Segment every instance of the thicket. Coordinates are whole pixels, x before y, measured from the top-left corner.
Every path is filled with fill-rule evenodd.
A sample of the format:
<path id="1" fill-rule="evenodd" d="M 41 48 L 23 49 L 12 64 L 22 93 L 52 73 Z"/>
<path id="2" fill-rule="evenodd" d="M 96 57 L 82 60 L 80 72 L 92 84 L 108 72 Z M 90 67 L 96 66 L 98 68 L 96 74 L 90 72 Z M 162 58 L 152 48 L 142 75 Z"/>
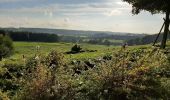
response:
<path id="1" fill-rule="evenodd" d="M 13 53 L 13 45 L 12 41 L 10 37 L 4 34 L 1 34 L 0 32 L 0 60 L 1 62 L 2 58 L 7 57 Z"/>
<path id="2" fill-rule="evenodd" d="M 126 50 L 122 50 L 114 53 L 111 56 L 107 55 L 101 59 L 97 59 L 82 61 L 67 62 L 62 54 L 55 51 L 52 51 L 49 55 L 45 57 L 40 55 L 29 59 L 24 67 L 19 67 L 22 73 L 18 79 L 11 71 L 10 75 L 13 75 L 13 78 L 19 81 L 18 86 L 13 95 L 9 94 L 8 95 L 8 91 L 2 90 L 4 94 L 13 99 L 18 100 L 68 100 L 72 99 L 79 100 L 94 100 L 98 99 L 107 100 L 115 100 L 126 99 L 124 100 L 133 99 L 140 99 L 144 100 L 153 99 L 164 99 L 166 100 L 170 98 L 170 69 L 169 65 L 170 61 L 170 56 L 163 53 L 165 52 L 156 48 L 150 49 L 141 48 L 141 49 Z M 7 71 L 1 71 L 3 72 L 9 72 L 10 65 L 5 65 L 7 66 L 2 68 Z M 9 80 L 2 77 L 0 78 L 4 80 Z M 108 57 L 110 59 L 104 59 Z M 15 70 L 14 72 L 19 72 Z M 2 82 L 1 84 L 6 84 Z"/>

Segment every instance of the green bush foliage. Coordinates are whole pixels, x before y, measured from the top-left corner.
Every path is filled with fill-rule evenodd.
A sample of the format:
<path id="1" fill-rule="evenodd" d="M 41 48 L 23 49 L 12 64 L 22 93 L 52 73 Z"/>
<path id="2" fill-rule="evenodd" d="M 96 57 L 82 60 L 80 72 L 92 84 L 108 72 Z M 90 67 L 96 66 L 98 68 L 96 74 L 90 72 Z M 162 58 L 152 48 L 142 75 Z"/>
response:
<path id="1" fill-rule="evenodd" d="M 73 52 L 77 53 L 81 51 L 83 49 L 79 46 L 81 45 L 76 44 L 71 48 L 71 52 Z"/>
<path id="2" fill-rule="evenodd" d="M 132 100 L 137 99 L 141 100 L 164 99 L 166 100 L 170 98 L 170 70 L 169 66 L 170 61 L 168 55 L 163 53 L 165 52 L 156 48 L 151 49 L 143 48 L 138 49 L 128 50 L 123 50 L 115 52 L 111 55 L 106 55 L 101 59 L 97 59 L 81 61 L 74 61 L 74 63 L 67 62 L 62 54 L 56 51 L 53 51 L 46 56 L 45 57 L 40 55 L 30 58 L 22 69 L 18 70 L 24 73 L 20 78 L 16 78 L 16 80 L 20 80 L 18 84 L 19 88 L 15 90 L 15 95 L 6 94 L 12 99 L 17 100 L 73 100 L 116 100 Z M 0 71 L 5 73 L 9 71 L 10 67 L 6 65 L 6 67 Z M 90 64 L 94 64 L 96 67 L 90 67 Z M 75 74 L 77 70 L 81 72 L 79 74 Z M 16 75 L 11 72 L 14 77 Z M 89 69 L 85 69 L 86 66 Z"/>
<path id="3" fill-rule="evenodd" d="M 10 55 L 13 51 L 13 47 L 12 40 L 10 39 L 11 38 L 5 35 L 0 34 L 0 62 L 4 56 L 5 57 L 6 57 Z"/>
<path id="4" fill-rule="evenodd" d="M 7 94 L 2 92 L 1 90 L 0 93 L 0 100 L 10 100 L 7 95 Z"/>

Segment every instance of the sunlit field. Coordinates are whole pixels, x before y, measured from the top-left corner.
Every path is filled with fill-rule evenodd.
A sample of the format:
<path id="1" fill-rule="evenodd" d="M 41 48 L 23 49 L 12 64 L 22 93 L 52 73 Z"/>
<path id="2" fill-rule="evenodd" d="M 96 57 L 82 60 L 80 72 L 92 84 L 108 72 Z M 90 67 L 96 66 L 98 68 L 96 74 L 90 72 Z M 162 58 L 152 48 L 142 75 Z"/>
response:
<path id="1" fill-rule="evenodd" d="M 85 52 L 74 54 L 66 54 L 66 52 L 70 51 L 72 46 L 76 44 L 74 43 L 53 43 L 29 42 L 14 42 L 14 51 L 13 55 L 3 60 L 3 61 L 8 62 L 8 61 L 13 62 L 22 62 L 23 58 L 23 56 L 27 59 L 31 57 L 34 57 L 40 55 L 46 55 L 50 53 L 48 52 L 54 51 L 54 50 L 64 54 L 64 56 L 68 59 L 66 60 L 75 59 L 84 59 L 95 58 L 100 57 L 106 54 L 109 54 L 115 51 L 116 50 L 120 49 L 120 46 L 110 46 L 98 45 L 84 44 L 80 44 L 82 49 L 85 50 L 97 50 L 94 52 Z M 40 48 L 37 48 L 38 47 Z"/>

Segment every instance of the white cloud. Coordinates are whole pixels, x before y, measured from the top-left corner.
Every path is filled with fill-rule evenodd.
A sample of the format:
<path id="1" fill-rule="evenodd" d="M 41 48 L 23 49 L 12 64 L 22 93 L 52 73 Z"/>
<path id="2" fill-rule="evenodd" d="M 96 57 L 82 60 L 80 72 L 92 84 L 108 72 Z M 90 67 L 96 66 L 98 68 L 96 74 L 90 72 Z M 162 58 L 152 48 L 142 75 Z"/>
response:
<path id="1" fill-rule="evenodd" d="M 91 2 L 83 3 L 63 3 L 57 3 L 57 1 L 63 1 L 61 0 L 56 0 L 56 3 L 44 4 L 40 4 L 38 3 L 33 6 L 31 6 L 1 7 L 0 10 L 1 15 L 0 16 L 0 27 L 37 27 L 58 28 L 74 29 L 93 30 L 99 30 L 118 31 L 139 32 L 143 32 L 148 30 L 148 27 L 144 29 L 146 23 L 150 27 L 152 23 L 148 24 L 147 23 L 151 22 L 152 19 L 156 26 L 156 24 L 161 25 L 156 21 L 163 19 L 159 16 L 151 17 L 147 17 L 151 15 L 139 14 L 142 16 L 140 17 L 134 16 L 132 18 L 131 11 L 131 7 L 129 4 L 125 3 L 120 0 L 86 0 Z M 39 0 L 0 0 L 0 3 L 7 3 L 20 2 L 20 1 L 24 2 L 29 1 L 33 2 Z M 121 20 L 122 24 L 119 24 L 119 28 L 117 24 L 118 23 L 120 23 Z M 155 27 L 150 31 L 154 32 Z M 85 2 L 82 0 L 74 0 L 77 1 L 81 1 Z M 71 2 L 71 0 L 67 1 Z M 141 23 L 140 25 L 137 23 Z M 67 0 L 62 0 L 65 1 Z M 145 20 L 140 20 L 143 19 Z M 105 23 L 104 25 L 102 24 Z"/>
<path id="2" fill-rule="evenodd" d="M 114 10 L 104 13 L 104 15 L 109 16 L 117 16 L 122 14 L 122 11 L 118 10 L 119 9 L 114 9 Z"/>
<path id="3" fill-rule="evenodd" d="M 82 4 L 55 4 L 45 5 L 38 7 L 30 7 L 32 8 L 26 7 L 21 8 L 7 9 L 0 9 L 0 12 L 9 13 L 13 12 L 16 13 L 30 14 L 37 13 L 44 13 L 45 16 L 53 17 L 54 13 L 57 13 L 59 16 L 60 14 L 67 15 L 77 15 L 81 16 L 81 15 L 98 14 L 102 14 L 107 12 L 108 14 L 105 15 L 116 15 L 116 14 L 120 15 L 122 13 L 120 13 L 122 9 L 130 9 L 127 7 L 125 7 L 121 5 L 118 5 L 121 4 L 121 3 L 124 4 L 122 2 L 115 2 L 111 1 L 113 2 L 98 3 Z M 116 5 L 117 3 L 119 4 L 117 5 Z"/>
<path id="4" fill-rule="evenodd" d="M 0 3 L 4 3 L 11 2 L 16 2 L 21 1 L 23 0 L 0 0 Z"/>
<path id="5" fill-rule="evenodd" d="M 47 11 L 45 10 L 44 14 L 45 16 L 49 16 L 50 18 L 53 17 L 53 12 L 51 11 Z"/>
<path id="6" fill-rule="evenodd" d="M 68 22 L 69 24 L 70 20 L 69 18 L 65 18 L 64 20 L 67 24 Z"/>
<path id="7" fill-rule="evenodd" d="M 34 0 L 0 0 L 0 3 L 11 3 L 25 1 L 23 2 L 32 1 L 36 1 Z"/>
<path id="8" fill-rule="evenodd" d="M 125 2 L 119 1 L 115 3 L 122 6 L 129 6 L 129 4 Z"/>

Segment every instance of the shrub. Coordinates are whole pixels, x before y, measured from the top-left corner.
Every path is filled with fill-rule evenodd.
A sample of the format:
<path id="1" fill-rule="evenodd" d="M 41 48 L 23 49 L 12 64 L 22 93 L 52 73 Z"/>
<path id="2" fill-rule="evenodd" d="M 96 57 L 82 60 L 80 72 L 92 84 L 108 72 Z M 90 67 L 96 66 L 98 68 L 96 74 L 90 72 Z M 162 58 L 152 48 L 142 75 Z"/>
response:
<path id="1" fill-rule="evenodd" d="M 47 66 L 50 67 L 55 70 L 60 67 L 63 67 L 65 62 L 63 54 L 56 51 L 52 51 L 52 52 L 47 55 L 49 56 L 47 56 L 45 61 Z"/>
<path id="2" fill-rule="evenodd" d="M 22 84 L 19 84 L 20 79 L 23 75 L 23 72 L 22 67 L 24 67 L 20 64 L 11 62 L 7 61 L 9 62 L 4 62 L 3 66 L 0 68 L 0 88 L 2 91 L 3 92 L 8 92 L 8 96 L 9 98 L 15 95 L 16 91 L 20 89 L 20 85 Z"/>
<path id="3" fill-rule="evenodd" d="M 20 90 L 17 94 L 14 98 L 14 99 L 18 100 L 56 100 L 60 99 L 69 98 L 73 97 L 74 93 L 72 93 L 71 81 L 69 76 L 68 76 L 66 71 L 64 70 L 62 66 L 64 65 L 63 58 L 63 56 L 59 53 L 55 51 L 53 51 L 44 59 L 40 57 L 42 56 L 39 56 L 39 59 L 31 59 L 34 61 L 29 61 L 28 65 L 29 64 L 30 64 L 34 66 L 34 69 L 30 72 L 32 73 L 26 74 L 25 78 L 24 87 L 21 91 Z"/>
<path id="4" fill-rule="evenodd" d="M 138 51 L 131 53 L 122 52 L 118 54 L 118 55 L 110 65 L 108 66 L 112 67 L 107 69 L 110 69 L 105 72 L 109 72 L 109 70 L 111 70 L 110 74 L 107 75 L 103 78 L 104 82 L 103 89 L 106 90 L 108 91 L 102 95 L 107 98 L 105 99 L 159 99 L 166 99 L 170 97 L 167 97 L 168 91 L 164 88 L 162 87 L 161 78 L 159 77 L 161 70 L 159 71 L 155 69 L 164 69 L 168 64 L 169 66 L 166 56 L 159 50 L 154 50 L 144 51 L 136 50 Z M 133 57 L 135 52 L 136 58 L 138 60 L 135 62 L 131 62 L 131 55 L 133 55 Z M 100 75 L 104 76 L 101 74 L 100 74 Z M 138 57 L 139 55 L 139 59 Z M 129 68 L 130 66 L 130 70 Z"/>
<path id="5" fill-rule="evenodd" d="M 89 70 L 83 73 L 81 77 L 83 81 L 82 82 L 78 89 L 80 89 L 79 95 L 80 94 L 81 94 L 79 99 L 82 97 L 88 99 L 101 99 L 105 100 L 124 99 L 155 99 L 168 99 L 169 97 L 169 85 L 166 84 L 170 81 L 163 80 L 162 82 L 162 78 L 168 76 L 162 76 L 162 73 L 167 73 L 168 67 L 167 69 L 168 64 L 169 66 L 166 55 L 161 52 L 161 50 L 151 50 L 143 51 L 137 50 L 135 54 L 135 52 L 124 51 L 116 53 L 114 57 L 113 55 L 112 61 L 104 63 L 97 65 L 98 67 L 94 68 L 93 70 Z M 138 59 L 134 62 L 131 61 L 131 55 L 135 55 Z M 166 67 L 167 70 L 162 70 Z"/>
<path id="6" fill-rule="evenodd" d="M 5 35 L 5 36 L 0 34 L 0 61 L 1 61 L 3 57 L 7 57 L 8 56 L 11 54 L 12 54 L 13 50 L 13 46 L 12 41 L 10 38 L 11 37 L 9 37 Z"/>
<path id="7" fill-rule="evenodd" d="M 47 57 L 39 57 L 39 59 L 35 59 L 32 61 L 37 63 L 36 64 L 28 63 L 30 66 L 34 66 L 35 68 L 29 75 L 25 76 L 24 87 L 15 97 L 15 99 L 28 100 L 61 100 L 61 99 L 65 100 L 69 99 L 82 100 L 99 100 L 97 99 L 106 100 L 111 100 L 118 99 L 127 100 L 127 99 L 131 100 L 156 99 L 169 99 L 170 95 L 169 87 L 170 89 L 169 80 L 169 62 L 167 57 L 161 50 L 153 49 L 147 49 L 145 50 L 137 49 L 128 51 L 128 50 L 116 52 L 112 55 L 110 60 L 110 56 L 108 56 L 109 60 L 100 62 L 101 63 L 95 63 L 95 67 L 91 68 L 87 70 L 81 70 L 81 74 L 73 75 L 74 67 L 78 69 L 83 69 L 84 64 L 88 65 L 89 64 L 93 64 L 88 61 L 81 64 L 82 61 L 78 61 L 77 64 L 70 65 L 66 68 L 62 67 L 66 64 L 63 58 L 62 54 L 55 51 L 51 52 Z"/>
<path id="8" fill-rule="evenodd" d="M 83 49 L 79 46 L 81 45 L 76 44 L 71 48 L 71 52 L 73 52 L 77 53 L 81 51 Z"/>
<path id="9" fill-rule="evenodd" d="M 0 89 L 0 100 L 10 100 L 5 92 L 4 94 Z"/>

